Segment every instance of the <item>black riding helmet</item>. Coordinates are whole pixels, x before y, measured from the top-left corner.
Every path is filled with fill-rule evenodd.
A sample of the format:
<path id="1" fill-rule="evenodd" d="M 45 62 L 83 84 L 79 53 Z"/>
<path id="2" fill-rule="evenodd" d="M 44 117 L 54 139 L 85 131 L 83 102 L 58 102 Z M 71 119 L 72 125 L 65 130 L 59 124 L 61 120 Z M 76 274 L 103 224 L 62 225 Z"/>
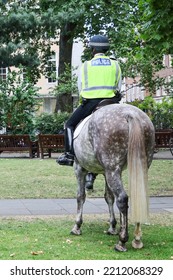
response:
<path id="1" fill-rule="evenodd" d="M 106 52 L 109 48 L 109 42 L 107 37 L 102 35 L 96 35 L 92 37 L 89 43 L 90 48 L 100 52 Z"/>

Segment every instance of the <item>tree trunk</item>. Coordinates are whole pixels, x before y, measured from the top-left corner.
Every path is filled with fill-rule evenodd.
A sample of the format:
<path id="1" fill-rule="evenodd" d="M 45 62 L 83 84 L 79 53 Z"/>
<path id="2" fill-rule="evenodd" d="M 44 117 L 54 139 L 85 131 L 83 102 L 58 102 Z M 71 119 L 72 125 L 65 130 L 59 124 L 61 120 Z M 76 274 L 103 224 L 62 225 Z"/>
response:
<path id="1" fill-rule="evenodd" d="M 74 24 L 68 23 L 62 28 L 61 27 L 59 46 L 59 61 L 58 76 L 62 75 L 64 73 L 66 64 L 67 64 L 71 67 L 72 52 L 73 42 L 73 31 L 75 27 Z M 73 108 L 71 91 L 69 94 L 69 92 L 57 96 L 56 105 L 55 111 L 57 112 L 59 111 L 64 112 L 62 111 L 72 112 Z M 59 80 L 59 83 L 61 83 L 61 80 Z"/>

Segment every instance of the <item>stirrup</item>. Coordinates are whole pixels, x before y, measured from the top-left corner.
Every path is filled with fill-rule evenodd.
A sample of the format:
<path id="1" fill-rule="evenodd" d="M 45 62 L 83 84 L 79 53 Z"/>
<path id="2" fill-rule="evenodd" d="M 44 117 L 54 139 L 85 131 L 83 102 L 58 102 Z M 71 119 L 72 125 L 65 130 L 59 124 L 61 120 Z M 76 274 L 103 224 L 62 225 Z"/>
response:
<path id="1" fill-rule="evenodd" d="M 73 166 L 74 160 L 74 155 L 73 155 L 69 153 L 64 153 L 66 154 L 63 154 L 55 161 L 60 165 Z"/>

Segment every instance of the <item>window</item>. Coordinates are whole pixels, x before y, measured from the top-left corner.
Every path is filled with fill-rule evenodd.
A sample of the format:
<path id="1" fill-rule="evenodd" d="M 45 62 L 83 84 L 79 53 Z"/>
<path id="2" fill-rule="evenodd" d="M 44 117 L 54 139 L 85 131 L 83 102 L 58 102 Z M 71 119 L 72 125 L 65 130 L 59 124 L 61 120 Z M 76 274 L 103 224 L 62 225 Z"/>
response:
<path id="1" fill-rule="evenodd" d="M 27 76 L 27 72 L 25 68 L 23 68 L 22 76 L 23 80 L 26 80 Z"/>
<path id="2" fill-rule="evenodd" d="M 48 83 L 54 83 L 56 82 L 57 74 L 56 58 L 56 54 L 54 53 L 53 53 L 48 61 L 47 72 Z"/>
<path id="3" fill-rule="evenodd" d="M 163 64 L 164 66 L 170 68 L 168 67 L 172 67 L 172 62 L 173 56 L 171 55 L 164 55 L 163 60 Z"/>
<path id="4" fill-rule="evenodd" d="M 2 80 L 6 80 L 7 76 L 7 68 L 0 68 L 0 79 Z"/>
<path id="5" fill-rule="evenodd" d="M 50 98 L 44 98 L 44 112 L 51 113 L 51 102 Z"/>

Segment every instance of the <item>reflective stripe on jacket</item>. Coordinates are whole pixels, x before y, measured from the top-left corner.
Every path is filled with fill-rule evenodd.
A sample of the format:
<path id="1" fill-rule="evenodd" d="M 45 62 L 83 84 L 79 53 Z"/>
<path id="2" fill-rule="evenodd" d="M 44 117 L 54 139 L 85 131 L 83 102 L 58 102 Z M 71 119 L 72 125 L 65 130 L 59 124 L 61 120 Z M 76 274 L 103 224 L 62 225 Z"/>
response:
<path id="1" fill-rule="evenodd" d="M 83 98 L 89 99 L 96 98 L 110 98 L 115 96 L 117 88 L 118 83 L 121 77 L 121 70 L 119 65 L 117 61 L 113 60 L 112 60 L 108 57 L 104 55 L 96 55 L 92 60 L 88 61 L 85 62 L 82 67 L 82 88 L 80 94 Z"/>

